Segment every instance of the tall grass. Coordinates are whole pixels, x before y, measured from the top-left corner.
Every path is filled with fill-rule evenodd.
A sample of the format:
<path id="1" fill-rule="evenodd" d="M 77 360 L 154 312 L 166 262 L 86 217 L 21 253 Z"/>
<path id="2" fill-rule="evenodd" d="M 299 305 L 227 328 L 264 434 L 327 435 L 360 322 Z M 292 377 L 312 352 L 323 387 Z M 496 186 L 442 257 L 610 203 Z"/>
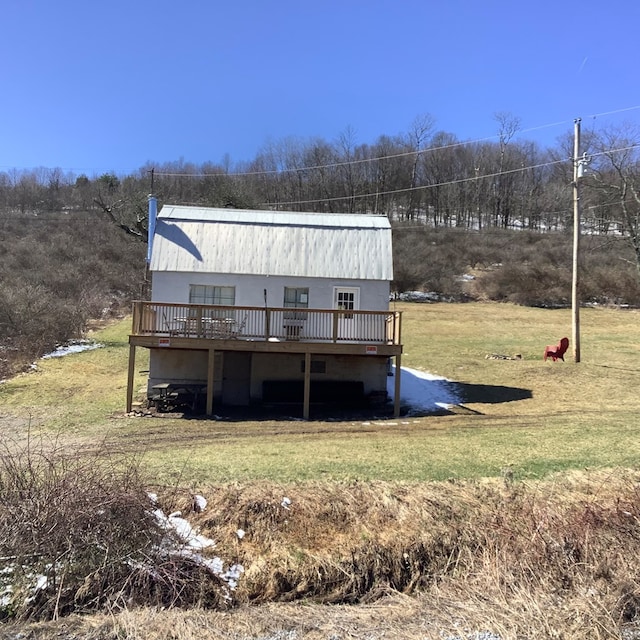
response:
<path id="1" fill-rule="evenodd" d="M 635 559 L 640 551 L 637 523 L 639 517 L 638 472 L 567 473 L 544 482 L 515 483 L 507 477 L 500 481 L 429 483 L 345 483 L 277 484 L 266 482 L 218 485 L 205 488 L 211 502 L 200 515 L 189 511 L 189 494 L 174 494 L 174 503 L 219 543 L 216 550 L 247 568 L 236 594 L 241 607 L 229 614 L 196 607 L 180 614 L 155 608 L 132 609 L 104 618 L 97 616 L 50 627 L 50 637 L 63 637 L 73 630 L 83 638 L 126 637 L 190 640 L 196 627 L 200 638 L 266 639 L 377 638 L 434 640 L 444 638 L 592 638 L 631 637 L 640 613 L 640 592 Z M 342 604 L 360 605 L 346 610 Z"/>
<path id="2" fill-rule="evenodd" d="M 213 569 L 197 555 L 189 553 L 190 537 L 161 512 L 156 498 L 146 492 L 150 482 L 144 477 L 138 460 L 118 455 L 106 449 L 83 452 L 40 439 L 29 439 L 25 445 L 14 445 L 4 440 L 0 455 L 0 619 L 53 619 L 72 613 L 108 608 L 117 610 L 134 605 L 177 607 L 203 605 L 224 608 L 231 597 L 220 561 Z"/>

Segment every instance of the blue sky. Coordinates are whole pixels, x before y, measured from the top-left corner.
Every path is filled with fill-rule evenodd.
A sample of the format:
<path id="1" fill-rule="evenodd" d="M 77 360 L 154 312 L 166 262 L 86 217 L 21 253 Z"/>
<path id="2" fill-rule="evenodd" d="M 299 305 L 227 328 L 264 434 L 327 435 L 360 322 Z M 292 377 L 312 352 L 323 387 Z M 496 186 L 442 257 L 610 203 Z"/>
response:
<path id="1" fill-rule="evenodd" d="M 437 127 L 467 141 L 497 134 L 496 112 L 509 112 L 521 120 L 524 138 L 551 145 L 573 129 L 573 119 L 581 116 L 584 127 L 640 122 L 640 99 L 638 41 L 640 3 L 636 0 L 581 1 L 435 0 L 230 0 L 111 0 L 105 4 L 75 0 L 4 0 L 0 25 L 0 171 L 56 166 L 76 173 L 131 172 L 150 162 L 221 162 L 227 153 L 232 163 L 250 160 L 266 145 L 289 137 L 335 139 L 350 128 L 356 143 L 373 143 L 379 135 L 406 134 L 417 116 L 430 113 Z"/>

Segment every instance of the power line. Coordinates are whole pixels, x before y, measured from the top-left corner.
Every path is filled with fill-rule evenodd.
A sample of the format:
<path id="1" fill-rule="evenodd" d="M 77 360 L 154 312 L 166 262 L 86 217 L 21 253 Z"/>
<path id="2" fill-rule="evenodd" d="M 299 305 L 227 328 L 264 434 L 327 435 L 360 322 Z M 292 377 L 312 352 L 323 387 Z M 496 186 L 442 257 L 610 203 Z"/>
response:
<path id="1" fill-rule="evenodd" d="M 212 173 L 188 173 L 155 171 L 155 176 L 172 177 L 205 178 L 212 177 L 254 177 L 303 172 L 325 169 L 330 169 L 361 164 L 378 162 L 419 155 L 482 143 L 499 138 L 499 133 L 494 135 L 466 141 L 459 141 L 444 145 L 380 156 L 315 165 L 307 165 L 299 167 L 255 171 L 226 173 L 222 172 Z M 566 120 L 528 128 L 518 131 L 518 135 L 547 128 L 568 124 L 573 121 Z M 586 116 L 592 118 L 640 109 L 640 105 L 632 107 Z"/>
<path id="2" fill-rule="evenodd" d="M 376 197 L 421 191 L 429 189 L 479 181 L 527 171 L 570 162 L 572 158 L 565 158 L 532 165 L 524 166 L 512 169 L 436 183 L 386 191 L 379 191 L 362 194 L 355 194 L 325 198 L 261 203 L 261 206 L 276 207 L 294 205 L 315 204 Z M 596 152 L 589 154 L 592 158 L 640 148 L 640 143 Z M 206 174 L 166 174 L 155 172 L 155 175 L 172 175 L 182 177 L 206 177 Z M 242 174 L 208 174 L 212 175 L 220 175 L 228 177 L 234 177 Z M 66 221 L 69 219 L 62 218 L 58 221 Z M 450 146 L 459 146 L 457 143 Z M 5 215 L 3 219 L 9 219 Z M 398 156 L 387 156 L 393 158 Z"/>
<path id="3" fill-rule="evenodd" d="M 635 144 L 629 145 L 625 147 L 615 148 L 597 152 L 590 153 L 588 154 L 591 158 L 601 156 L 606 156 L 615 153 L 632 150 L 640 147 L 640 142 Z"/>
<path id="4" fill-rule="evenodd" d="M 349 200 L 372 197 L 377 197 L 424 190 L 437 187 L 449 186 L 462 183 L 482 180 L 545 167 L 572 161 L 570 158 L 551 161 L 534 165 L 530 165 L 513 169 L 443 182 L 382 192 L 376 192 L 365 194 L 342 196 L 329 198 L 294 201 L 288 201 L 272 203 L 261 203 L 261 206 L 270 206 L 297 205 L 328 202 L 343 200 Z M 640 148 L 640 143 L 625 147 L 597 152 L 590 154 L 591 157 L 595 157 Z"/>
<path id="5" fill-rule="evenodd" d="M 376 157 L 286 169 L 275 169 L 263 171 L 224 173 L 197 173 L 155 172 L 156 176 L 173 177 L 190 177 L 197 178 L 223 176 L 234 177 L 269 175 L 338 167 L 393 159 L 469 145 L 485 142 L 499 138 L 501 134 L 492 135 L 465 141 L 459 141 L 450 144 Z M 10 165 L 0 165 L 0 169 L 22 171 L 33 171 L 55 169 L 66 172 L 97 173 L 114 173 L 119 176 L 133 175 L 142 171 L 151 163 L 147 162 L 144 166 L 125 170 L 116 170 L 112 168 L 68 167 L 54 167 L 50 168 L 41 166 L 21 169 Z M 521 129 L 516 132 L 517 136 L 535 131 L 551 128 L 572 123 L 575 119 L 559 121 Z M 584 117 L 594 119 L 601 117 L 632 111 L 640 109 L 640 105 L 628 107 L 588 115 Z"/>
<path id="6" fill-rule="evenodd" d="M 594 119 L 598 117 L 617 114 L 621 113 L 640 109 L 640 105 L 635 105 L 637 106 L 628 107 L 601 113 L 589 115 L 585 116 L 585 117 Z"/>
<path id="7" fill-rule="evenodd" d="M 439 187 L 448 186 L 498 177 L 511 174 L 567 162 L 567 159 L 562 159 L 524 167 L 471 177 L 464 178 L 443 182 L 381 192 L 381 191 L 364 194 L 335 197 L 330 198 L 280 202 L 274 203 L 262 203 L 262 206 L 278 206 L 285 205 L 318 203 L 365 198 L 385 196 L 424 190 Z"/>

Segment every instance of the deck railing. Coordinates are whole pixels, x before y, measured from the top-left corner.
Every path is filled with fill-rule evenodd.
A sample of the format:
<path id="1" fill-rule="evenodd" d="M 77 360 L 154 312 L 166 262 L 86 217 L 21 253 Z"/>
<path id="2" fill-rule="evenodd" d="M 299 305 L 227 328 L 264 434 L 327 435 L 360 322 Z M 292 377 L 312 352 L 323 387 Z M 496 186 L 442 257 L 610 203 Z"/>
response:
<path id="1" fill-rule="evenodd" d="M 317 309 L 277 308 L 182 304 L 136 301 L 133 310 L 132 335 L 176 336 L 205 339 L 240 339 L 244 340 L 365 343 L 401 345 L 401 313 L 393 311 L 329 310 Z"/>

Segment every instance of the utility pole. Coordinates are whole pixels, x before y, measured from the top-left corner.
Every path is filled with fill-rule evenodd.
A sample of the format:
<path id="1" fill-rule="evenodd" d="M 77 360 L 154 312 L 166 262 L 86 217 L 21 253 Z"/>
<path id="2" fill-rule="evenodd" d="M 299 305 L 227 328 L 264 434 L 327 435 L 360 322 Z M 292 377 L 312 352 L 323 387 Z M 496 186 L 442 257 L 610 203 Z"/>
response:
<path id="1" fill-rule="evenodd" d="M 580 363 L 580 332 L 578 278 L 578 264 L 580 237 L 580 203 L 579 182 L 582 172 L 582 162 L 579 158 L 580 146 L 580 125 L 581 119 L 577 118 L 574 123 L 573 184 L 573 249 L 572 272 L 572 334 L 574 361 Z"/>

